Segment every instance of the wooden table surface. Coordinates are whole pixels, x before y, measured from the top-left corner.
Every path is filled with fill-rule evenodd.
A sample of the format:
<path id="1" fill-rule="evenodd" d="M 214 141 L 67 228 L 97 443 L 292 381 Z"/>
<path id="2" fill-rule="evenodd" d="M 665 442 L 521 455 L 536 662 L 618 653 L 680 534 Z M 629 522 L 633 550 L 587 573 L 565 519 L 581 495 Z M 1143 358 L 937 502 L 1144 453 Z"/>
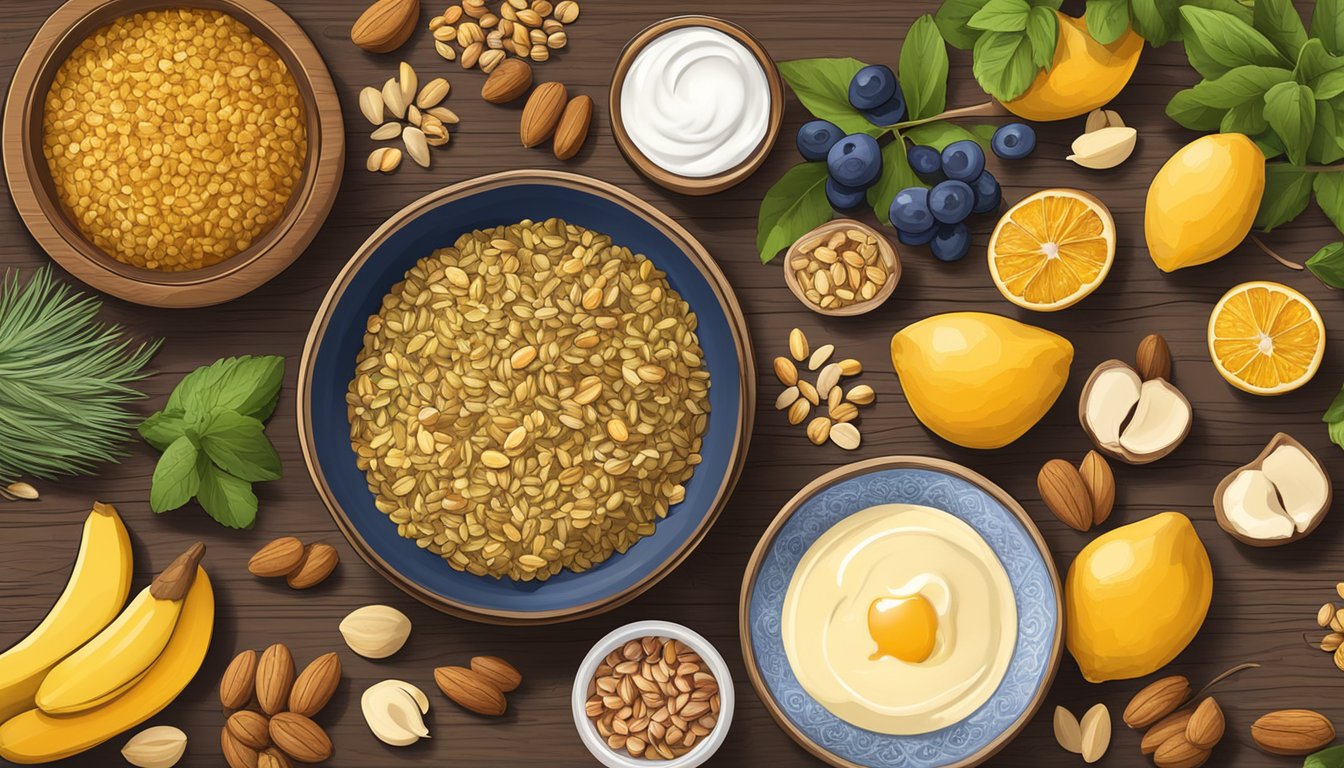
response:
<path id="1" fill-rule="evenodd" d="M 609 76 L 624 42 L 647 24 L 669 15 L 697 12 L 723 15 L 757 34 L 776 59 L 844 55 L 894 65 L 908 24 L 937 3 L 776 0 L 584 1 L 567 50 L 536 69 L 539 79 L 558 79 L 600 105 L 588 148 L 568 164 L 517 142 L 518 108 L 489 106 L 476 96 L 483 76 L 438 59 L 424 24 L 400 53 L 373 56 L 350 45 L 347 35 L 361 0 L 280 0 L 316 43 L 331 68 L 346 114 L 348 153 L 344 184 L 326 227 L 295 265 L 252 294 L 217 308 L 157 311 L 108 299 L 103 315 L 142 336 L 164 337 L 144 413 L 157 409 L 182 374 L 224 355 L 279 354 L 290 360 L 279 408 L 268 429 L 284 461 L 284 479 L 258 486 L 261 508 L 256 529 L 240 533 L 219 527 L 194 506 L 156 517 L 147 502 L 154 455 L 143 443 L 96 478 L 41 483 L 41 502 L 0 505 L 0 649 L 24 636 L 44 615 L 66 581 L 81 522 L 94 499 L 116 504 L 135 543 L 137 589 L 190 542 L 203 538 L 219 604 L 216 632 L 205 666 L 182 696 L 151 723 L 182 726 L 192 739 L 184 766 L 219 765 L 217 680 L 234 653 L 283 640 L 302 664 L 326 650 L 340 650 L 347 678 L 321 719 L 337 746 L 329 765 L 572 766 L 593 764 L 570 723 L 569 692 L 574 669 L 595 639 L 625 622 L 656 617 L 685 623 L 710 638 L 734 668 L 738 707 L 731 734 L 712 765 L 775 766 L 813 763 L 766 714 L 741 665 L 737 613 L 741 574 L 762 530 L 797 487 L 824 471 L 866 456 L 917 454 L 952 459 L 981 472 L 1019 499 L 1041 528 L 1062 574 L 1088 538 L 1058 523 L 1041 504 L 1033 478 L 1051 457 L 1080 458 L 1090 445 L 1077 423 L 1075 403 L 1091 367 L 1110 357 L 1129 358 L 1142 335 L 1160 330 L 1173 347 L 1176 382 L 1193 403 L 1197 419 L 1187 442 L 1170 457 L 1147 467 L 1116 466 L 1118 497 L 1113 523 L 1132 522 L 1167 509 L 1189 514 L 1212 556 L 1217 588 L 1204 630 L 1169 669 L 1189 675 L 1197 686 L 1227 667 L 1248 660 L 1264 664 L 1219 686 L 1230 734 L 1212 759 L 1219 766 L 1299 765 L 1297 758 L 1269 759 L 1250 745 L 1248 726 L 1264 710 L 1315 707 L 1344 724 L 1344 674 L 1303 642 L 1318 606 L 1334 595 L 1344 520 L 1328 518 L 1310 538 L 1287 548 L 1256 550 L 1236 543 L 1216 526 L 1210 500 L 1215 484 L 1283 429 L 1303 441 L 1337 477 L 1344 477 L 1344 463 L 1319 418 L 1344 380 L 1344 301 L 1305 273 L 1287 271 L 1248 244 L 1213 265 L 1165 276 L 1148 259 L 1141 234 L 1145 190 L 1155 171 L 1174 150 L 1194 137 L 1163 116 L 1163 104 L 1194 78 L 1177 45 L 1146 52 L 1129 87 L 1112 105 L 1140 134 L 1138 149 L 1128 163 L 1107 173 L 1081 170 L 1063 159 L 1083 119 L 1038 126 L 1039 147 L 1025 163 L 989 162 L 1011 203 L 1045 186 L 1079 186 L 1100 195 L 1115 215 L 1120 245 L 1109 279 L 1093 296 L 1061 314 L 1035 314 L 1007 304 L 991 284 L 982 254 L 993 217 L 974 219 L 972 254 L 960 264 L 939 264 L 922 249 L 906 249 L 902 282 L 887 305 L 865 316 L 832 320 L 807 311 L 786 291 L 778 262 L 762 267 L 753 248 L 757 205 L 767 188 L 797 160 L 791 136 L 808 116 L 790 97 L 780 141 L 765 166 L 744 184 L 711 198 L 682 198 L 644 182 L 614 147 L 604 106 Z M 724 514 L 698 550 L 669 577 L 628 606 L 599 617 L 551 627 L 499 628 L 443 616 L 409 599 L 364 565 L 341 537 L 310 483 L 295 437 L 295 364 L 315 310 L 336 272 L 380 222 L 409 202 L 444 185 L 489 172 L 526 167 L 563 168 L 619 183 L 678 219 L 715 254 L 747 313 L 760 376 L 756 429 L 745 471 Z M 915 421 L 887 359 L 890 334 L 914 320 L 954 309 L 1003 313 L 1066 335 L 1077 348 L 1072 377 L 1057 405 L 1040 424 L 1010 448 L 986 453 L 961 449 L 935 438 Z M 1209 310 L 1226 289 L 1249 279 L 1275 279 L 1295 286 L 1315 300 L 1334 336 L 1316 380 L 1288 397 L 1256 398 L 1225 385 L 1208 360 L 1204 335 Z M 794 325 L 862 360 L 879 399 L 860 419 L 865 444 L 854 453 L 812 445 L 771 406 L 780 388 L 768 367 Z M 463 122 L 431 171 L 405 166 L 390 177 L 364 172 L 369 128 L 358 112 L 357 92 L 393 74 L 400 57 L 414 64 L 424 79 L 441 72 L 454 83 L 449 103 Z M 1080 712 L 1100 700 L 1116 715 L 1116 738 L 1102 765 L 1141 766 L 1137 735 L 1121 726 L 1118 716 L 1140 681 L 1088 685 L 1067 654 L 1040 714 L 991 765 L 1079 765 L 1054 743 L 1049 714 L 1059 704 Z M 484 652 L 515 660 L 527 679 L 502 720 L 469 716 L 435 692 L 431 670 Z M 431 693 L 430 739 L 404 750 L 384 747 L 371 736 L 359 712 L 358 695 L 371 683 L 390 676 L 410 680 Z M 344 559 L 335 577 L 305 594 L 248 576 L 244 562 L 258 546 L 284 533 L 334 543 Z M 390 661 L 366 661 L 345 648 L 336 625 L 352 608 L 386 602 L 406 611 L 416 627 L 406 648 Z M 57 1 L 35 0 L 0 7 L 0 81 L 7 85 L 19 55 Z M 1281 253 L 1301 260 L 1340 235 L 1314 207 L 1295 223 L 1267 238 Z M 6 199 L 0 206 L 0 266 L 31 269 L 47 262 Z M 949 106 L 983 102 L 965 55 L 954 51 Z M 122 737 L 68 763 L 84 767 L 120 764 Z"/>

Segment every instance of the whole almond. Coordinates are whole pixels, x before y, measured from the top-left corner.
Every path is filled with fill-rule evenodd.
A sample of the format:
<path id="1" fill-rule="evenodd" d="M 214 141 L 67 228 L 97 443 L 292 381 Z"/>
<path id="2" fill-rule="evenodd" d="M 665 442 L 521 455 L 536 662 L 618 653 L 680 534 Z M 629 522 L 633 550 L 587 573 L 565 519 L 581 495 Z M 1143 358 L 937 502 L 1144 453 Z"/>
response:
<path id="1" fill-rule="evenodd" d="M 231 735 L 245 746 L 255 750 L 260 750 L 269 745 L 270 741 L 268 733 L 268 719 L 264 716 L 250 710 L 240 710 L 231 714 L 226 722 L 226 727 Z"/>
<path id="2" fill-rule="evenodd" d="M 269 747 L 258 754 L 258 768 L 292 768 L 292 763 L 282 750 L 275 747 Z"/>
<path id="3" fill-rule="evenodd" d="M 331 652 L 318 657 L 307 666 L 299 675 L 294 684 L 288 700 L 288 710 L 307 717 L 314 717 L 322 710 L 334 694 L 340 683 L 342 670 L 338 654 Z"/>
<path id="4" fill-rule="evenodd" d="M 1104 457 L 1093 449 L 1084 458 L 1079 468 L 1079 472 L 1092 502 L 1092 524 L 1096 526 L 1104 523 L 1112 511 L 1115 495 L 1115 482 L 1110 466 Z"/>
<path id="5" fill-rule="evenodd" d="M 409 37 L 416 25 L 420 10 L 420 0 L 379 0 L 362 13 L 351 28 L 350 38 L 354 44 L 370 52 L 385 53 L 400 47 Z"/>
<path id="6" fill-rule="evenodd" d="M 304 554 L 304 545 L 298 538 L 287 536 L 275 540 L 265 545 L 252 556 L 248 563 L 248 571 L 256 576 L 267 578 L 286 576 L 299 566 Z"/>
<path id="7" fill-rule="evenodd" d="M 554 132 L 568 99 L 566 87 L 561 83 L 553 81 L 539 84 L 529 97 L 524 107 L 520 123 L 520 138 L 524 147 L 535 147 L 550 138 Z"/>
<path id="8" fill-rule="evenodd" d="M 533 80 L 533 72 L 530 64 L 520 59 L 512 58 L 503 61 L 491 72 L 482 87 L 481 95 L 484 101 L 494 104 L 504 104 L 519 98 L 531 87 Z"/>
<path id="9" fill-rule="evenodd" d="M 1196 768 L 1206 762 L 1210 754 L 1210 750 L 1198 748 L 1190 744 L 1183 733 L 1178 733 L 1161 744 L 1153 754 L 1154 763 L 1159 768 Z"/>
<path id="10" fill-rule="evenodd" d="M 1038 473 L 1037 484 L 1043 501 L 1055 516 L 1067 525 L 1079 531 L 1086 531 L 1092 526 L 1093 514 L 1091 498 L 1079 470 L 1063 459 L 1054 459 L 1047 462 Z"/>
<path id="11" fill-rule="evenodd" d="M 1139 691 L 1131 700 L 1123 712 L 1122 719 L 1131 729 L 1142 729 L 1157 722 L 1176 710 L 1190 698 L 1191 690 L 1187 677 L 1179 675 L 1173 675 L 1155 681 Z"/>
<path id="12" fill-rule="evenodd" d="M 304 763 L 318 763 L 330 758 L 332 753 L 332 743 L 323 729 L 307 717 L 291 712 L 284 712 L 273 717 L 270 722 L 270 736 L 275 745 L 293 760 Z"/>
<path id="13" fill-rule="evenodd" d="M 226 725 L 221 731 L 221 748 L 223 756 L 229 768 L 258 768 L 258 752 L 244 745 L 233 736 Z"/>
<path id="14" fill-rule="evenodd" d="M 1264 751 L 1281 755 L 1305 755 L 1317 751 L 1334 741 L 1336 733 L 1332 722 L 1325 716 L 1315 711 L 1302 709 L 1272 711 L 1262 716 L 1252 724 L 1251 735 L 1257 745 Z"/>
<path id="15" fill-rule="evenodd" d="M 248 649 L 238 654 L 230 663 L 221 679 L 220 688 L 220 699 L 222 706 L 228 709 L 236 709 L 244 707 L 251 699 L 255 690 L 255 676 L 257 664 L 257 655 L 254 650 Z"/>
<path id="16" fill-rule="evenodd" d="M 522 683 L 522 675 L 515 667 L 508 662 L 498 657 L 492 656 L 475 656 L 470 661 L 470 668 L 490 682 L 503 693 L 512 692 Z"/>
<path id="17" fill-rule="evenodd" d="M 436 668 L 435 673 L 436 683 L 445 696 L 469 711 L 488 716 L 500 716 L 507 710 L 507 702 L 502 692 L 483 675 L 463 667 L 451 666 Z"/>
<path id="18" fill-rule="evenodd" d="M 292 655 L 285 645 L 277 643 L 266 649 L 259 659 L 256 675 L 256 694 L 259 705 L 265 714 L 273 716 L 283 710 L 287 703 L 295 677 L 295 670 Z"/>
<path id="19" fill-rule="evenodd" d="M 1171 380 L 1172 360 L 1168 344 L 1160 334 L 1150 334 L 1141 340 L 1137 348 L 1135 369 L 1143 380 L 1158 379 Z"/>
<path id="20" fill-rule="evenodd" d="M 1163 743 L 1177 735 L 1183 735 L 1189 720 L 1193 713 L 1193 709 L 1187 708 L 1169 715 L 1152 726 L 1144 735 L 1141 741 L 1140 749 L 1142 754 L 1153 754 Z"/>
<path id="21" fill-rule="evenodd" d="M 588 95 L 579 95 L 566 104 L 556 129 L 553 147 L 555 158 L 566 161 L 578 154 L 585 142 L 589 132 L 593 110 L 593 101 Z"/>
<path id="22" fill-rule="evenodd" d="M 1185 736 L 1192 746 L 1203 749 L 1212 749 L 1223 737 L 1225 730 L 1225 720 L 1222 710 L 1215 700 L 1211 697 L 1201 701 L 1194 711 L 1185 729 Z"/>
<path id="23" fill-rule="evenodd" d="M 333 546 L 323 543 L 315 543 L 307 546 L 298 567 L 287 576 L 287 584 L 294 589 L 307 589 L 317 586 L 328 578 L 339 562 L 339 555 Z"/>

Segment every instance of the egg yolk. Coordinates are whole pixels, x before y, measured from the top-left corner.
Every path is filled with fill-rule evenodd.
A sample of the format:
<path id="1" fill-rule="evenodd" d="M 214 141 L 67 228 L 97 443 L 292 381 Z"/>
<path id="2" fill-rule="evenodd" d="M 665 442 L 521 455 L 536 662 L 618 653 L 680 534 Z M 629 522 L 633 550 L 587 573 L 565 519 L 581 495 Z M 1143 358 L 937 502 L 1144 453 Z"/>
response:
<path id="1" fill-rule="evenodd" d="M 886 597 L 876 599 L 871 603 L 868 614 L 868 630 L 877 647 L 877 652 L 869 658 L 874 660 L 887 656 L 911 663 L 922 663 L 932 655 L 936 642 L 938 619 L 935 609 L 928 599 L 918 594 L 908 596 Z"/>

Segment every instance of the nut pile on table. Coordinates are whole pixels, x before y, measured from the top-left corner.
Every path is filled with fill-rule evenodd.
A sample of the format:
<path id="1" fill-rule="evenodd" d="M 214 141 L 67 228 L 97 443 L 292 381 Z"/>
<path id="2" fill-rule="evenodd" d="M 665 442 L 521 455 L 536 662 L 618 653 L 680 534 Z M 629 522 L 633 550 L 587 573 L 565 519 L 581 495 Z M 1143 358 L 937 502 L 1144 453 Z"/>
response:
<path id="1" fill-rule="evenodd" d="M 819 410 L 824 403 L 826 415 L 819 414 L 808 422 L 806 429 L 809 440 L 817 446 L 828 440 L 845 450 L 857 450 L 861 441 L 860 431 L 852 422 L 859 416 L 859 406 L 871 404 L 876 396 L 871 386 L 861 384 L 846 390 L 840 385 L 843 378 L 855 376 L 862 372 L 862 365 L 857 359 L 849 358 L 829 363 L 835 351 L 834 344 L 825 344 L 813 350 L 802 330 L 794 327 L 789 334 L 789 357 L 779 356 L 774 359 L 774 373 L 786 388 L 775 400 L 776 409 L 785 412 L 790 424 L 797 425 L 806 420 L 814 408 Z M 798 364 L 805 364 L 807 371 L 818 371 L 815 383 L 802 378 Z"/>
<path id="2" fill-rule="evenodd" d="M 507 0 L 491 11 L 484 0 L 464 0 L 459 4 L 449 6 L 443 14 L 432 18 L 428 25 L 434 37 L 436 51 L 447 60 L 458 60 L 464 69 L 478 68 L 489 74 L 510 55 L 537 62 L 548 61 L 552 51 L 564 48 L 568 41 L 566 26 L 578 18 L 580 11 L 578 3 L 573 0 L 562 0 L 554 4 L 548 0 Z M 461 48 L 460 52 L 454 47 L 454 43 Z"/>
<path id="3" fill-rule="evenodd" d="M 455 112 L 442 105 L 452 88 L 446 78 L 434 78 L 421 86 L 416 72 L 407 62 L 401 62 L 397 76 L 388 79 L 381 88 L 367 87 L 361 91 L 359 103 L 362 114 L 376 127 L 370 137 L 376 141 L 402 140 L 406 154 L 418 165 L 427 168 L 431 165 L 430 148 L 444 146 L 450 141 L 449 126 L 458 124 L 459 119 Z M 391 173 L 401 164 L 402 152 L 400 148 L 383 146 L 375 149 L 369 156 L 365 167 L 371 172 Z"/>

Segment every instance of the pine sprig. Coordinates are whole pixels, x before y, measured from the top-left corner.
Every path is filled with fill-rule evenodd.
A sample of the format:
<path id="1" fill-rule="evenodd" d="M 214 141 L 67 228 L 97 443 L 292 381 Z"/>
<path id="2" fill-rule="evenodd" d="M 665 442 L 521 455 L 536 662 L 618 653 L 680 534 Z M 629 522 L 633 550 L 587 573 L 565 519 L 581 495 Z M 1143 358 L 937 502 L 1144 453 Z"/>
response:
<path id="1" fill-rule="evenodd" d="M 158 341 L 136 345 L 127 338 L 120 327 L 95 320 L 102 303 L 53 280 L 49 267 L 34 272 L 25 286 L 20 284 L 18 271 L 7 270 L 0 282 L 0 481 L 8 482 L 24 476 L 48 479 L 62 475 L 90 474 L 99 463 L 118 460 L 139 419 L 127 409 L 127 403 L 145 397 L 131 385 L 149 375 L 144 368 L 159 346 Z"/>

